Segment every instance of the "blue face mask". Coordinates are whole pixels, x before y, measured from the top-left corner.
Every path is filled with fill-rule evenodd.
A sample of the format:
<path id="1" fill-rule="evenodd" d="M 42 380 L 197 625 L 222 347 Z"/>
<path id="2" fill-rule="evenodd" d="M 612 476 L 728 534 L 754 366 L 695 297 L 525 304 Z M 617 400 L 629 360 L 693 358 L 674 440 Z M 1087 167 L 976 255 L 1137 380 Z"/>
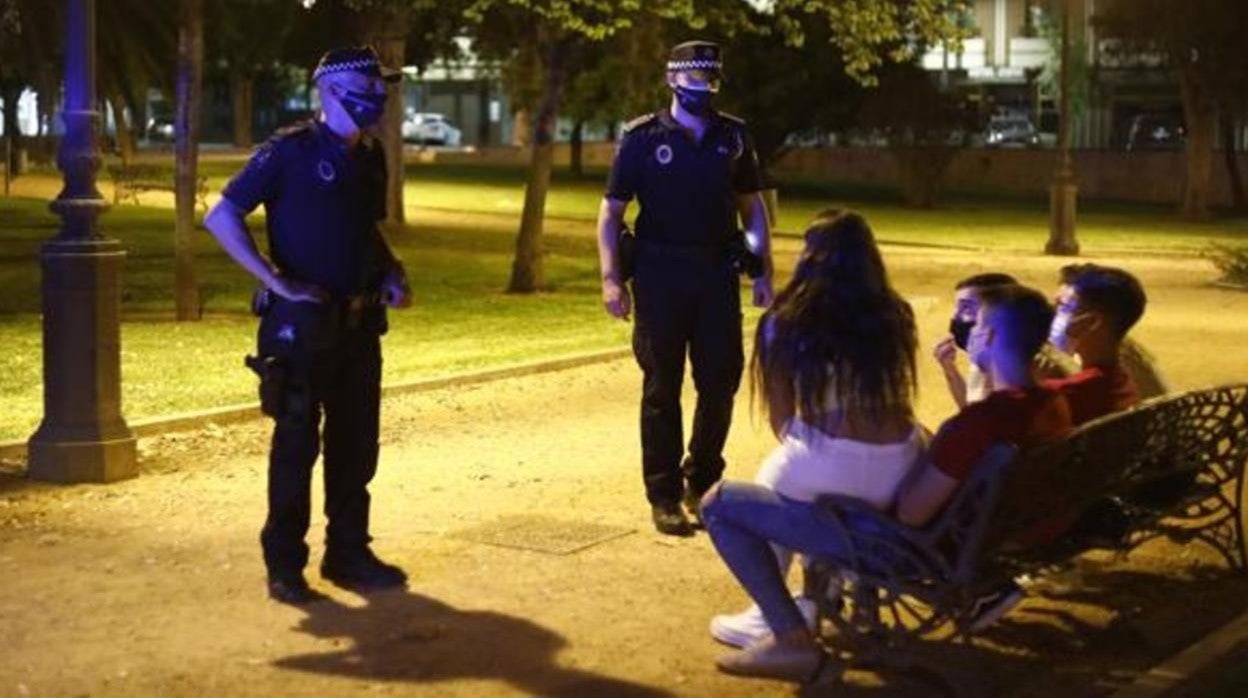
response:
<path id="1" fill-rule="evenodd" d="M 357 127 L 361 129 L 366 129 L 378 123 L 383 115 L 387 99 L 386 93 L 361 92 L 346 90 L 340 98 L 340 102 Z"/>
<path id="2" fill-rule="evenodd" d="M 709 115 L 712 109 L 713 99 L 713 93 L 705 90 L 692 90 L 684 87 L 676 86 L 673 90 L 681 107 L 687 112 L 695 116 L 702 117 Z"/>
<path id="3" fill-rule="evenodd" d="M 1072 313 L 1069 311 L 1059 310 L 1054 316 L 1050 329 L 1049 338 L 1049 342 L 1058 349 L 1064 352 L 1070 353 L 1068 331 Z"/>

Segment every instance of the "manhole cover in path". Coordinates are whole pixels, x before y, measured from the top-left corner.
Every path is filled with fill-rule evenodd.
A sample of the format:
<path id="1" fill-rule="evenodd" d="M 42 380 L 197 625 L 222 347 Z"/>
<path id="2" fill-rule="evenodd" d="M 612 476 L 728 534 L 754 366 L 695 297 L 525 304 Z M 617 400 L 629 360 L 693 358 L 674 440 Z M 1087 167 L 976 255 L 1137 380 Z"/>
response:
<path id="1" fill-rule="evenodd" d="M 587 522 L 562 520 L 533 515 L 515 515 L 501 517 L 493 521 L 463 529 L 452 533 L 452 537 L 495 546 L 527 550 L 559 555 L 572 554 L 601 543 L 633 533 L 635 529 Z"/>

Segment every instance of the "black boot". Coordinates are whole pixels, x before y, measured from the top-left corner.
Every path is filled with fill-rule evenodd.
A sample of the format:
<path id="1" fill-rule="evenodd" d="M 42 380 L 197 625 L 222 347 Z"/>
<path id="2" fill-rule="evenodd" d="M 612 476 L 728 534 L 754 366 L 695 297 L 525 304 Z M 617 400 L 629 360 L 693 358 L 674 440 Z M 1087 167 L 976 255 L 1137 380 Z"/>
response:
<path id="1" fill-rule="evenodd" d="M 301 572 L 290 574 L 280 574 L 270 573 L 267 582 L 269 596 L 275 601 L 291 605 L 302 605 L 326 598 L 323 594 L 310 588 Z"/>
<path id="2" fill-rule="evenodd" d="M 694 532 L 692 525 L 686 516 L 679 503 L 666 503 L 652 506 L 652 519 L 657 531 L 666 535 L 683 536 L 691 536 Z"/>
<path id="3" fill-rule="evenodd" d="M 348 555 L 336 555 L 327 553 L 320 567 L 322 577 L 343 588 L 358 591 L 368 591 L 402 587 L 406 585 L 407 575 L 402 569 L 394 565 L 383 562 L 374 555 L 371 550 L 367 548 L 361 552 Z"/>

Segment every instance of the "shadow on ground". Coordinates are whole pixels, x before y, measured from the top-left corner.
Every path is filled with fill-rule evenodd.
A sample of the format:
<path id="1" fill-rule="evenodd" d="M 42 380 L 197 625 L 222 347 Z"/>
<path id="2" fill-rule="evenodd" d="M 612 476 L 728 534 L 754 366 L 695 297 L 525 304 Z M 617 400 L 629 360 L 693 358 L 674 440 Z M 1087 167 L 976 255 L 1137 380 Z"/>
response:
<path id="1" fill-rule="evenodd" d="M 594 696 L 598 698 L 655 698 L 673 694 L 660 689 L 557 664 L 555 655 L 568 644 L 562 636 L 530 621 L 495 612 L 460 610 L 431 598 L 401 590 L 367 595 L 363 606 L 353 607 L 327 599 L 301 608 L 307 614 L 295 629 L 315 637 L 342 641 L 343 648 L 329 652 L 298 655 L 277 660 L 274 665 L 291 670 L 386 682 L 427 683 L 473 679 L 501 681 L 529 694 L 548 696 Z M 627 673 L 627 657 L 622 657 L 618 672 Z"/>
<path id="2" fill-rule="evenodd" d="M 1148 669 L 1248 610 L 1248 580 L 1217 565 L 1180 564 L 1165 574 L 1124 567 L 1124 560 L 1106 563 L 1082 560 L 1072 568 L 1046 576 L 1032 589 L 1030 600 L 967 644 L 932 641 L 919 642 L 900 662 L 903 666 L 867 667 L 847 675 L 845 684 L 810 687 L 803 695 L 874 695 L 886 686 L 885 695 L 980 696 L 1103 696 L 1125 686 Z"/>

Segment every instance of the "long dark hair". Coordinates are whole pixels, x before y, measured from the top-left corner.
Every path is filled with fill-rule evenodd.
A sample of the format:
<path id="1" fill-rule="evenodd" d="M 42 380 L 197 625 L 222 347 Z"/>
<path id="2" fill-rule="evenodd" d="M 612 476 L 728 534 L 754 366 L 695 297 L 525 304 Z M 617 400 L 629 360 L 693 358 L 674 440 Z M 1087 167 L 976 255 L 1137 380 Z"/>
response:
<path id="1" fill-rule="evenodd" d="M 912 398 L 917 390 L 916 358 L 917 331 L 911 306 L 890 286 L 884 264 L 870 227 L 862 216 L 852 212 L 829 210 L 820 213 L 805 232 L 805 246 L 791 280 L 777 295 L 773 304 L 759 322 L 751 366 L 754 390 L 770 396 L 773 386 L 794 385 L 797 414 L 812 421 L 824 412 L 825 393 L 830 389 L 842 411 L 876 421 L 912 415 Z"/>

